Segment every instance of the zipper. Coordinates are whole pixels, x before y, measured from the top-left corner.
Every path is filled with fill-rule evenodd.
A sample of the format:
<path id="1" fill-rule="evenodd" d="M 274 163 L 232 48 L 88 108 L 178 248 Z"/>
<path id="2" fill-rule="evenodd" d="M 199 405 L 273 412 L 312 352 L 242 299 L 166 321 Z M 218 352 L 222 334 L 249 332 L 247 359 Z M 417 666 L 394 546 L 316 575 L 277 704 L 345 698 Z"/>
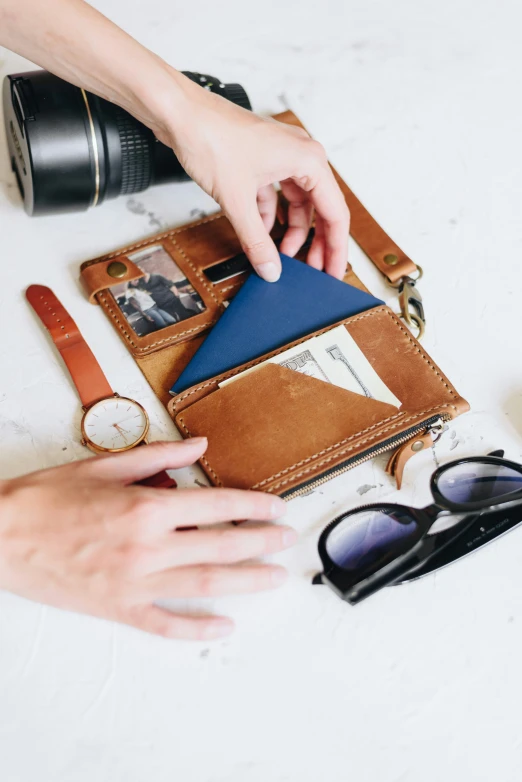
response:
<path id="1" fill-rule="evenodd" d="M 425 434 L 432 432 L 435 436 L 434 443 L 438 440 L 442 434 L 445 422 L 451 419 L 451 415 L 443 414 L 434 416 L 396 436 L 390 438 L 379 445 L 369 449 L 358 456 L 353 457 L 323 473 L 319 478 L 311 479 L 281 495 L 282 498 L 289 500 L 306 494 L 317 487 L 375 457 L 405 443 L 421 432 Z"/>

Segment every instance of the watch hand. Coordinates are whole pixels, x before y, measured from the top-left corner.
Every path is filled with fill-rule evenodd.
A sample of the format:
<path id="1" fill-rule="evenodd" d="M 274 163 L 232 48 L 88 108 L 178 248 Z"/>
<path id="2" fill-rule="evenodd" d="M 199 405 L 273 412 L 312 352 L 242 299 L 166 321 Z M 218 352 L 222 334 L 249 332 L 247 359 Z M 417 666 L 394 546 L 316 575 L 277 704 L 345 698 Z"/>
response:
<path id="1" fill-rule="evenodd" d="M 127 431 L 120 428 L 117 424 L 113 424 L 114 427 L 116 428 L 127 446 L 128 442 L 126 438 L 124 432 Z"/>
<path id="2" fill-rule="evenodd" d="M 113 425 L 119 432 L 123 434 L 123 432 L 129 433 L 129 430 L 127 430 L 123 428 L 119 425 L 117 424 L 113 424 Z"/>
<path id="3" fill-rule="evenodd" d="M 137 416 L 134 416 L 123 419 L 117 424 L 113 424 L 113 426 L 115 426 L 124 423 L 128 421 L 130 421 Z"/>

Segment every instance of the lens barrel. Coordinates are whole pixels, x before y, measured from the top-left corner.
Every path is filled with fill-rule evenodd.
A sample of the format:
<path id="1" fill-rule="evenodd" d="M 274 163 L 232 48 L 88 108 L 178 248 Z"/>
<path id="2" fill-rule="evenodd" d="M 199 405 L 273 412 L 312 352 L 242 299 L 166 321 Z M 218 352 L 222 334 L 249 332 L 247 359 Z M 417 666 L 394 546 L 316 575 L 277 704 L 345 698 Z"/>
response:
<path id="1" fill-rule="evenodd" d="M 151 130 L 118 106 L 76 87 L 44 70 L 6 76 L 3 87 L 3 107 L 9 154 L 26 210 L 29 216 L 86 210 L 116 196 L 137 193 L 157 184 L 185 181 L 189 178 L 172 150 L 157 140 Z M 245 91 L 240 84 L 225 84 L 211 76 L 192 72 L 184 72 L 192 81 L 250 111 L 252 106 Z"/>

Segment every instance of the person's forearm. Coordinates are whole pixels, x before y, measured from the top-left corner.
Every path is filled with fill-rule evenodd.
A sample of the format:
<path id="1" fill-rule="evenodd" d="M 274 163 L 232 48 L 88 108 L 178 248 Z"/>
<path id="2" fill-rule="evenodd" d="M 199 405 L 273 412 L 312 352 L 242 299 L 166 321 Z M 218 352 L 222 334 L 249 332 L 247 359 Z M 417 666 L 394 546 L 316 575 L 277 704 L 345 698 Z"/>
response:
<path id="1" fill-rule="evenodd" d="M 72 83 L 121 106 L 154 130 L 162 125 L 161 106 L 163 96 L 168 96 L 169 109 L 176 100 L 183 100 L 184 86 L 188 81 L 184 76 L 137 42 L 100 13 L 82 0 L 0 0 L 0 43 Z"/>
<path id="2" fill-rule="evenodd" d="M 280 252 L 293 255 L 306 239 L 315 207 L 315 236 L 307 257 L 308 263 L 318 269 L 323 269 L 340 278 L 346 270 L 349 215 L 344 199 L 328 164 L 324 150 L 301 129 L 263 119 L 194 83 L 138 43 L 82 0 L 0 0 L 0 42 L 65 79 L 121 106 L 150 128 L 159 140 L 173 149 L 185 171 L 220 205 L 236 230 L 241 245 L 258 273 L 269 281 L 275 281 L 281 273 L 281 259 L 269 233 L 275 221 L 277 202 L 273 183 L 280 182 L 283 193 L 289 201 L 288 227 Z"/>

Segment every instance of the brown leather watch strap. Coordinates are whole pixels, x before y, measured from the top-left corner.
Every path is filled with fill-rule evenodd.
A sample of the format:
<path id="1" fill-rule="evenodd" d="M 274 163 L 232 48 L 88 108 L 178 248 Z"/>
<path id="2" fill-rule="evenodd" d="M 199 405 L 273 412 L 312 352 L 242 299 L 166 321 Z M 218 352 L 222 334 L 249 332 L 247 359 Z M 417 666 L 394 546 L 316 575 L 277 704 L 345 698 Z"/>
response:
<path id="1" fill-rule="evenodd" d="M 38 285 L 31 285 L 26 291 L 26 298 L 49 332 L 67 367 L 78 391 L 83 405 L 87 407 L 100 400 L 115 395 L 94 355 L 83 338 L 75 322 L 49 287 Z M 157 488 L 176 488 L 176 481 L 170 477 L 166 471 L 162 471 L 137 483 L 141 485 Z"/>
<path id="2" fill-rule="evenodd" d="M 175 480 L 170 477 L 166 471 L 162 471 L 150 477 L 137 482 L 137 485 L 141 485 L 153 488 L 177 488 L 177 484 Z"/>
<path id="3" fill-rule="evenodd" d="M 353 193 L 335 169 L 331 166 L 334 176 L 342 191 L 351 214 L 350 234 L 374 264 L 387 278 L 392 283 L 396 283 L 404 277 L 409 276 L 418 271 L 418 267 L 391 239 Z M 290 110 L 273 116 L 275 120 L 306 129 L 295 114 Z"/>
<path id="4" fill-rule="evenodd" d="M 165 469 L 161 471 L 138 482 L 135 484 L 154 488 L 177 488 L 177 482 L 169 476 Z M 141 442 L 137 447 L 147 446 L 147 442 Z"/>
<path id="5" fill-rule="evenodd" d="M 75 322 L 54 294 L 48 287 L 40 285 L 31 285 L 26 292 L 27 299 L 49 332 L 63 359 L 79 394 L 83 406 L 87 407 L 100 400 L 109 397 L 114 394 L 97 360 L 82 336 Z"/>

